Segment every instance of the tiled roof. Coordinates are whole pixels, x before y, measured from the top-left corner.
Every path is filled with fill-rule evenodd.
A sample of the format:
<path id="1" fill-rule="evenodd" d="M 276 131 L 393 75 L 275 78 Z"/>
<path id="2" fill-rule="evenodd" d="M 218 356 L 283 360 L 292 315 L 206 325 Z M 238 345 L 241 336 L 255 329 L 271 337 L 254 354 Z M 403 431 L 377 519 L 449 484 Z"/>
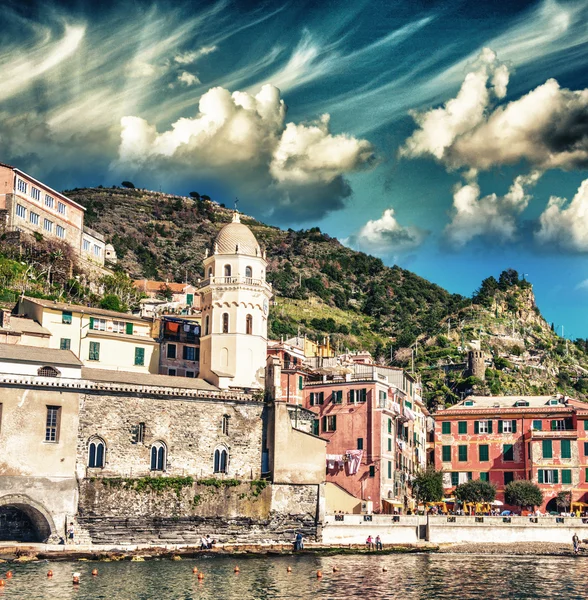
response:
<path id="1" fill-rule="evenodd" d="M 134 372 L 112 370 L 83 367 L 82 372 L 83 379 L 100 382 L 121 383 L 125 383 L 137 385 L 168 387 L 194 389 L 208 391 L 218 391 L 218 388 L 210 384 L 202 379 L 153 374 L 149 374 Z"/>
<path id="2" fill-rule="evenodd" d="M 69 350 L 61 350 L 42 347 L 19 345 L 21 344 L 0 344 L 0 361 L 25 362 L 37 363 L 47 365 L 77 366 L 81 366 L 82 362 Z"/>
<path id="3" fill-rule="evenodd" d="M 11 316 L 10 319 L 10 325 L 4 329 L 0 329 L 0 331 L 5 331 L 23 334 L 24 333 L 46 336 L 51 336 L 51 332 L 47 329 L 43 327 L 33 319 Z"/>
<path id="4" fill-rule="evenodd" d="M 103 317 L 109 317 L 124 321 L 147 322 L 139 316 L 129 313 L 125 313 L 97 308 L 82 305 L 78 305 L 37 298 L 25 297 L 24 300 L 37 305 L 50 309 L 63 311 L 80 312 L 93 316 Z"/>
<path id="5" fill-rule="evenodd" d="M 182 283 L 165 282 L 159 281 L 148 280 L 142 279 L 144 280 L 134 280 L 133 285 L 138 289 L 147 292 L 159 292 L 163 288 L 167 286 L 172 292 L 177 293 L 183 293 L 186 288 L 190 284 Z"/>

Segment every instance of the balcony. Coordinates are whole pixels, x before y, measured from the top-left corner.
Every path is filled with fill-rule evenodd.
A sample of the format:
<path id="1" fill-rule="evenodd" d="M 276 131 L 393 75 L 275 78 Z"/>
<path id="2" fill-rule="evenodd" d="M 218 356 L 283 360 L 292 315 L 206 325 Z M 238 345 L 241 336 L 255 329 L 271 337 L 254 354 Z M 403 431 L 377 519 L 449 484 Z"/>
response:
<path id="1" fill-rule="evenodd" d="M 558 430 L 530 430 L 531 439 L 578 439 L 578 431 L 575 429 L 562 429 Z"/>
<path id="2" fill-rule="evenodd" d="M 213 276 L 200 282 L 198 287 L 201 289 L 211 285 L 240 285 L 258 287 L 262 287 L 267 289 L 271 289 L 271 284 L 267 283 L 264 279 L 259 279 L 255 278 L 234 276 L 222 277 Z"/>

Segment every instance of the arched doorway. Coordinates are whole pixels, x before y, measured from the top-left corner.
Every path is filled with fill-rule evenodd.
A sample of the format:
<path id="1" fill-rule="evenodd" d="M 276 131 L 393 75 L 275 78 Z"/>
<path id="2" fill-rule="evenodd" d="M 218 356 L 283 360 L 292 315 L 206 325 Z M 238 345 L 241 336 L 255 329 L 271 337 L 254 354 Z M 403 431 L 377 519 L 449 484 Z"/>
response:
<path id="1" fill-rule="evenodd" d="M 0 541 L 33 542 L 45 542 L 56 533 L 54 522 L 49 513 L 40 505 L 25 495 L 9 495 L 0 497 Z"/>
<path id="2" fill-rule="evenodd" d="M 553 498 L 547 503 L 546 507 L 546 511 L 547 513 L 554 512 L 560 513 L 562 509 L 557 505 L 557 501 L 556 498 Z"/>

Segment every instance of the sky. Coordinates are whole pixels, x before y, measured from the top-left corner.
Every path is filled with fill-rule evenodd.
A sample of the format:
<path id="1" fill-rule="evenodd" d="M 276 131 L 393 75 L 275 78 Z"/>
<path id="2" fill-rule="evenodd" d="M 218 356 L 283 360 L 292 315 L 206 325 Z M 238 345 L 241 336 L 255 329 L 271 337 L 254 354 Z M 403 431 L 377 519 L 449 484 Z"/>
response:
<path id="1" fill-rule="evenodd" d="M 453 292 L 470 296 L 484 278 L 513 267 L 533 283 L 537 301 L 546 319 L 571 339 L 588 335 L 588 0 L 495 1 L 373 0 L 338 2 L 139 2 L 52 1 L 4 2 L 0 44 L 0 162 L 10 163 L 58 189 L 118 184 L 127 179 L 139 187 L 181 194 L 197 191 L 229 206 L 239 197 L 239 209 L 268 223 L 294 229 L 317 227 L 353 248 L 381 257 L 385 264 L 405 267 Z"/>

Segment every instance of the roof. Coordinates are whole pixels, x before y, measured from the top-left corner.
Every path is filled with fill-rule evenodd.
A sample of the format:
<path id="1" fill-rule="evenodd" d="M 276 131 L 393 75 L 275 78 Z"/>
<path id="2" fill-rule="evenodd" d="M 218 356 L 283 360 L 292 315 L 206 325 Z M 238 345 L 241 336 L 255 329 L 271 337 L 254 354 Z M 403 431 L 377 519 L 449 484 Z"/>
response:
<path id="1" fill-rule="evenodd" d="M 22 362 L 37 363 L 45 365 L 81 366 L 82 362 L 69 350 L 61 350 L 42 347 L 30 346 L 16 344 L 0 344 L 0 361 Z"/>
<path id="2" fill-rule="evenodd" d="M 99 241 L 104 242 L 105 242 L 105 237 L 100 233 L 86 226 L 84 226 L 83 231 L 83 233 L 89 236 L 93 237 Z"/>
<path id="3" fill-rule="evenodd" d="M 144 279 L 142 280 L 137 280 L 133 281 L 134 287 L 146 292 L 160 292 L 165 286 L 175 293 L 183 293 L 187 287 L 191 287 L 191 284 L 183 283 L 178 283 L 158 281 L 148 280 Z"/>
<path id="4" fill-rule="evenodd" d="M 242 254 L 262 257 L 261 249 L 252 231 L 245 225 L 240 222 L 239 213 L 235 212 L 233 216 L 233 221 L 223 226 L 216 237 L 214 249 L 215 254 L 227 254 L 231 255 L 238 254 Z"/>
<path id="5" fill-rule="evenodd" d="M 133 385 L 155 386 L 192 389 L 207 391 L 218 391 L 218 388 L 210 384 L 203 379 L 182 377 L 134 372 L 112 370 L 83 367 L 82 372 L 83 379 L 91 380 L 101 382 L 135 384 Z"/>
<path id="6" fill-rule="evenodd" d="M 22 334 L 22 333 L 44 336 L 51 336 L 51 332 L 47 329 L 43 327 L 33 319 L 13 316 L 11 315 L 9 327 L 0 329 L 3 332 L 12 332 Z"/>
<path id="7" fill-rule="evenodd" d="M 538 407 L 548 405 L 549 400 L 560 400 L 563 406 L 563 397 L 554 395 L 547 395 L 543 396 L 468 396 L 461 402 L 444 410 L 448 411 L 454 409 L 471 408 L 475 407 L 482 408 L 509 408 L 514 407 L 519 402 L 528 402 L 530 407 Z M 474 406 L 465 403 L 474 401 Z"/>
<path id="8" fill-rule="evenodd" d="M 459 403 L 447 408 L 440 410 L 435 414 L 435 418 L 458 414 L 493 414 L 497 411 L 510 413 L 540 411 L 559 412 L 571 412 L 575 410 L 588 410 L 588 404 L 574 399 L 556 395 L 547 396 L 469 396 Z M 553 400 L 557 400 L 558 404 L 548 404 Z M 471 402 L 474 404 L 465 404 Z"/>
<path id="9" fill-rule="evenodd" d="M 26 297 L 22 299 L 34 304 L 35 304 L 45 308 L 62 311 L 81 312 L 87 314 L 114 318 L 127 321 L 146 322 L 142 317 L 129 313 L 125 313 L 97 308 L 81 305 L 77 305 L 45 299 Z"/>

